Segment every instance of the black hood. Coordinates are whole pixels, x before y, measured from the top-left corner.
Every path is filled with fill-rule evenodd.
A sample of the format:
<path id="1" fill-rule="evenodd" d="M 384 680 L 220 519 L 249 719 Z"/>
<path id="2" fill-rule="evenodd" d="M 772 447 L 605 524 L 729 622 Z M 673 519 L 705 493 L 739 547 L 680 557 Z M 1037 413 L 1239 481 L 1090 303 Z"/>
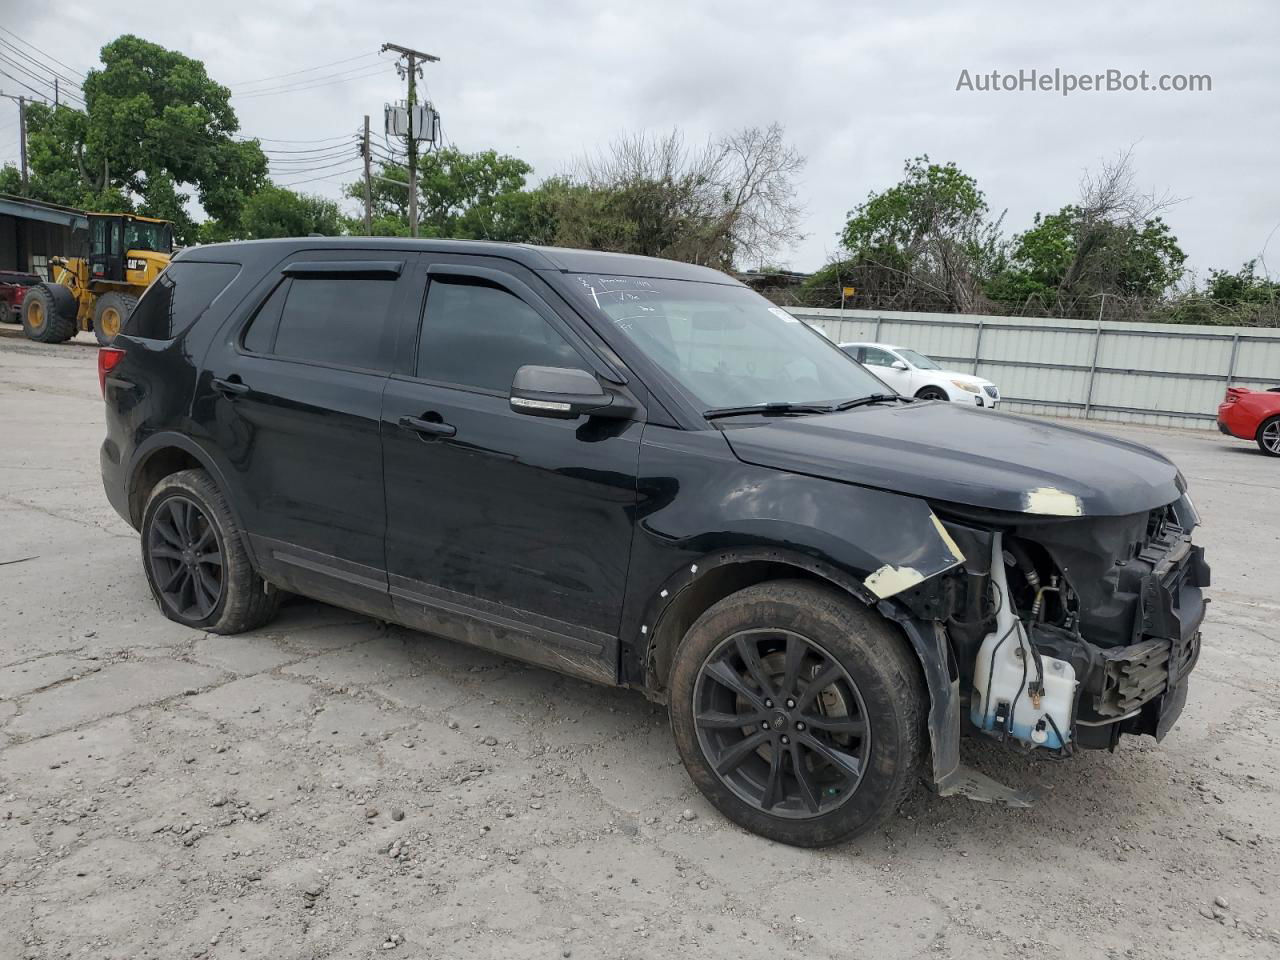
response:
<path id="1" fill-rule="evenodd" d="M 1184 486 L 1176 468 L 1166 457 L 1143 445 L 1043 421 L 940 402 L 917 402 L 909 404 L 868 406 L 834 414 L 726 422 L 725 434 L 735 454 L 744 462 L 941 501 L 1002 511 L 1052 516 L 1120 516 L 1144 512 L 1177 500 Z"/>

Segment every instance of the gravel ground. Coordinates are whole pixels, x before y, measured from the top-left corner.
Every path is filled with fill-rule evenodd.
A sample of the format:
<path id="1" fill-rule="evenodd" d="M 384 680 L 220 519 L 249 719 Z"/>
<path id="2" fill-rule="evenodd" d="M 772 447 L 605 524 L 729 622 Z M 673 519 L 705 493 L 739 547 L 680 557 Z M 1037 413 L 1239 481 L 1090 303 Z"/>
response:
<path id="1" fill-rule="evenodd" d="M 1169 452 L 1191 481 L 1216 586 L 1186 713 L 1164 743 L 1128 738 L 1116 754 L 1088 753 L 1068 763 L 1034 762 L 980 742 L 968 746 L 967 761 L 1008 784 L 1047 792 L 1037 808 L 1018 812 L 915 792 L 897 819 L 857 842 L 817 853 L 774 845 L 731 826 L 703 802 L 681 770 L 663 712 L 634 693 L 597 687 L 311 602 L 291 603 L 268 629 L 231 639 L 198 634 L 163 619 L 147 595 L 134 532 L 105 503 L 96 466 L 102 427 L 93 351 L 83 340 L 51 348 L 0 331 L 0 833 L 0 959 L 63 957 L 727 957 L 1280 957 L 1280 606 L 1276 593 L 1280 538 L 1280 464 L 1218 434 L 1105 427 Z"/>

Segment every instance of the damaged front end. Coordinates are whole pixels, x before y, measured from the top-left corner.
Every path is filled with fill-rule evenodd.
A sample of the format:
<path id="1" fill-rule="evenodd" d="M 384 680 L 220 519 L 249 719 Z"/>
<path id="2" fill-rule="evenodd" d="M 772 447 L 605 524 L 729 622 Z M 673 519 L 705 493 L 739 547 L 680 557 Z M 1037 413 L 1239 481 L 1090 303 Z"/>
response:
<path id="1" fill-rule="evenodd" d="M 939 792 L 1023 805 L 1030 800 L 959 764 L 958 739 L 961 734 L 983 734 L 1027 750 L 1067 755 L 1077 749 L 1114 748 L 1123 734 L 1147 734 L 1161 740 L 1180 714 L 1187 695 L 1187 676 L 1198 659 L 1209 569 L 1190 536 L 1199 519 L 1186 495 L 1163 507 L 1127 516 L 1057 516 L 1005 512 L 936 503 L 931 505 L 964 558 L 962 565 L 904 591 L 899 598 L 917 618 L 934 621 L 950 665 L 954 702 L 946 730 L 930 722 L 935 755 L 934 778 Z"/>

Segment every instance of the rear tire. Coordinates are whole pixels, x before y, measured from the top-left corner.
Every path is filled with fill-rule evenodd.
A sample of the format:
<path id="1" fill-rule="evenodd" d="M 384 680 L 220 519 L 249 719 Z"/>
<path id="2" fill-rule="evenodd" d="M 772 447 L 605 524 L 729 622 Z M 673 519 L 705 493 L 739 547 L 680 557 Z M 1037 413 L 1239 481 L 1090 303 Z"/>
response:
<path id="1" fill-rule="evenodd" d="M 110 346 L 119 334 L 125 322 L 136 306 L 139 298 L 116 292 L 110 292 L 99 297 L 95 305 L 93 327 L 98 343 L 102 346 Z"/>
<path id="2" fill-rule="evenodd" d="M 746 588 L 714 604 L 690 628 L 675 654 L 669 685 L 671 725 L 685 768 L 704 795 L 722 814 L 750 831 L 779 842 L 810 848 L 832 844 L 868 831 L 894 813 L 916 781 L 920 771 L 926 699 L 918 663 L 905 640 L 880 616 L 833 588 L 798 580 L 770 582 Z"/>
<path id="3" fill-rule="evenodd" d="M 25 336 L 30 340 L 43 343 L 58 343 L 66 341 L 77 333 L 76 318 L 60 312 L 60 300 L 66 298 L 58 297 L 45 283 L 29 288 L 24 298 L 22 321 Z"/>
<path id="4" fill-rule="evenodd" d="M 1260 424 L 1255 436 L 1255 440 L 1260 450 L 1268 456 L 1280 457 L 1280 416 L 1273 416 Z"/>
<path id="5" fill-rule="evenodd" d="M 241 531 L 224 496 L 206 471 L 191 468 L 160 479 L 146 503 L 141 528 L 142 561 L 150 589 L 161 611 L 170 619 L 192 628 L 219 634 L 235 634 L 260 627 L 274 618 L 280 598 L 255 572 L 243 544 Z"/>
<path id="6" fill-rule="evenodd" d="M 916 397 L 923 400 L 934 400 L 949 401 L 949 396 L 939 387 L 926 387 L 917 392 Z"/>
<path id="7" fill-rule="evenodd" d="M 5 301 L 0 301 L 0 323 L 9 324 L 19 322 L 16 313 L 10 304 Z"/>

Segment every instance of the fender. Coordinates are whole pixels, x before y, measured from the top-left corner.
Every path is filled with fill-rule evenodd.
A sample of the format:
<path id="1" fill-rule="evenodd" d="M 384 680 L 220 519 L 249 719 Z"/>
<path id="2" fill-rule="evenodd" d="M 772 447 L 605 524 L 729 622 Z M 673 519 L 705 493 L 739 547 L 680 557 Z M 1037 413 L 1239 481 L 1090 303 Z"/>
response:
<path id="1" fill-rule="evenodd" d="M 187 435 L 169 431 L 163 431 L 152 435 L 136 448 L 128 468 L 128 481 L 127 494 L 131 505 L 136 484 L 148 460 L 158 451 L 169 448 L 178 448 L 191 455 L 212 477 L 220 490 L 224 493 L 227 504 L 240 532 L 239 538 L 251 561 L 256 566 L 257 558 L 236 504 L 235 498 L 229 495 L 231 488 L 222 469 L 218 466 L 212 454 Z M 137 529 L 141 524 L 141 511 L 135 517 L 130 506 L 131 522 Z"/>
<path id="2" fill-rule="evenodd" d="M 894 597 L 964 562 L 964 554 L 923 499 L 745 463 L 737 459 L 720 433 L 649 429 L 641 447 L 636 529 L 628 573 L 626 600 L 618 634 L 624 645 L 623 677 L 636 679 L 627 662 L 627 646 L 638 653 L 647 649 L 647 636 L 684 575 L 694 576 L 718 555 L 728 554 L 721 562 L 750 555 L 763 560 L 760 551 L 776 554 L 779 562 L 824 576 L 869 603 Z"/>
<path id="3" fill-rule="evenodd" d="M 720 434 L 649 430 L 641 453 L 638 518 L 620 634 L 620 679 L 661 700 L 664 695 L 666 661 L 691 621 L 710 603 L 751 583 L 801 570 L 843 590 L 899 625 L 919 660 L 930 700 L 928 720 L 932 759 L 931 783 L 943 795 L 956 793 L 1023 806 L 1030 801 L 960 763 L 959 743 L 963 727 L 959 674 L 943 625 L 918 598 L 917 586 L 965 563 L 963 552 L 924 499 L 745 463 L 733 456 Z M 705 583 L 705 595 L 688 593 Z"/>

